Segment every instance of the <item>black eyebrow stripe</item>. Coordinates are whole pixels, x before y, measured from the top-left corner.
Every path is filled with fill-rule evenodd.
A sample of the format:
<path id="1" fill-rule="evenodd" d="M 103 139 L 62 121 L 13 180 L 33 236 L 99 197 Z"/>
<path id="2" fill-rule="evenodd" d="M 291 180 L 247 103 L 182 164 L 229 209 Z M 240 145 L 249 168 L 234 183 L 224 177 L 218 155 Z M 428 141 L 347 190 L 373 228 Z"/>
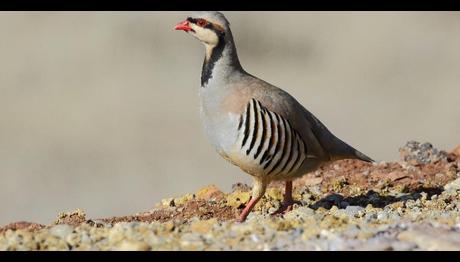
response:
<path id="1" fill-rule="evenodd" d="M 196 21 L 198 20 L 191 17 L 188 17 L 186 20 L 190 22 L 194 23 L 198 22 Z"/>

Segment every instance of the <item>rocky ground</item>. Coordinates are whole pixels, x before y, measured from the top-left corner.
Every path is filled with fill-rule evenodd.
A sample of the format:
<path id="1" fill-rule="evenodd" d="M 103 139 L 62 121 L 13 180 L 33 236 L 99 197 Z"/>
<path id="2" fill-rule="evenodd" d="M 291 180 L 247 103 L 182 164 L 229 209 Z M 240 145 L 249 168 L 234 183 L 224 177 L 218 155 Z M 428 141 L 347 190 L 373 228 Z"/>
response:
<path id="1" fill-rule="evenodd" d="M 235 218 L 250 199 L 250 185 L 235 184 L 231 193 L 224 193 L 214 186 L 208 186 L 195 193 L 162 200 L 152 210 L 128 216 L 99 219 L 88 219 L 82 210 L 60 214 L 53 224 L 46 225 L 24 222 L 15 222 L 0 228 L 0 250 L 460 250 L 460 146 L 450 152 L 441 151 L 428 144 L 411 141 L 400 149 L 401 161 L 393 162 L 366 163 L 349 160 L 338 161 L 294 182 L 294 198 L 298 201 L 293 210 L 282 216 L 270 216 L 280 205 L 282 198 L 282 184 L 273 184 L 245 223 L 235 223 Z"/>

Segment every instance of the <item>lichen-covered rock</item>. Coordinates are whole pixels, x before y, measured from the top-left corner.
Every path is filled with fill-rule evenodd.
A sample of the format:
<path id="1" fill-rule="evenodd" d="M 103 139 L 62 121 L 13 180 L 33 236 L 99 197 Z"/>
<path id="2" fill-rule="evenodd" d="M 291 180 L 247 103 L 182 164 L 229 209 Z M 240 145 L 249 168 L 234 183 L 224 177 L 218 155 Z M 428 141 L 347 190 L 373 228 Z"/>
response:
<path id="1" fill-rule="evenodd" d="M 446 160 L 448 156 L 447 152 L 439 150 L 435 148 L 429 143 L 420 143 L 416 141 L 408 141 L 404 147 L 400 148 L 401 159 L 404 161 L 409 163 L 413 165 L 422 164 L 434 163 L 441 160 Z"/>

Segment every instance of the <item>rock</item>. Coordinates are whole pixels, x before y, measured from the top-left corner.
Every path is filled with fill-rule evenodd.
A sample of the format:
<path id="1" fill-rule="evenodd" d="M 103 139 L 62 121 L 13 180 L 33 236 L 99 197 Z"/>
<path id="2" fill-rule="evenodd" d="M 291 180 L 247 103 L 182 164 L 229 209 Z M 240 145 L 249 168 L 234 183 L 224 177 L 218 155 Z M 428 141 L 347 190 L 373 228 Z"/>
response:
<path id="1" fill-rule="evenodd" d="M 237 191 L 227 196 L 226 201 L 227 199 L 227 205 L 236 208 L 240 208 L 246 205 L 250 198 L 250 192 L 243 192 Z"/>
<path id="2" fill-rule="evenodd" d="M 175 206 L 179 206 L 183 205 L 188 202 L 194 199 L 196 197 L 192 194 L 186 194 L 182 196 L 174 199 L 174 202 Z"/>
<path id="3" fill-rule="evenodd" d="M 302 181 L 305 186 L 311 186 L 321 184 L 321 183 L 323 179 L 322 177 L 314 177 L 308 176 L 310 177 L 307 177 Z"/>
<path id="4" fill-rule="evenodd" d="M 265 197 L 272 200 L 280 200 L 280 202 L 283 198 L 283 193 L 280 188 L 269 188 L 266 190 Z"/>
<path id="5" fill-rule="evenodd" d="M 217 219 L 213 218 L 213 219 L 199 221 L 195 221 L 197 222 L 191 224 L 190 228 L 192 232 L 203 234 L 209 233 L 212 229 L 213 226 L 217 223 Z"/>
<path id="6" fill-rule="evenodd" d="M 147 243 L 138 241 L 133 241 L 125 240 L 121 242 L 119 246 L 114 249 L 114 250 L 119 251 L 149 251 L 151 248 Z"/>
<path id="7" fill-rule="evenodd" d="M 433 251 L 437 250 L 442 251 L 460 251 L 460 244 L 459 233 L 445 230 L 438 228 L 420 227 L 415 228 L 407 231 L 402 232 L 398 235 L 398 239 L 404 241 L 408 241 L 412 242 L 416 244 L 421 248 L 425 250 Z"/>
<path id="8" fill-rule="evenodd" d="M 387 178 L 389 178 L 392 182 L 406 178 L 408 178 L 408 175 L 406 173 L 398 171 L 395 171 L 388 174 Z"/>
<path id="9" fill-rule="evenodd" d="M 444 186 L 444 190 L 449 191 L 455 191 L 460 190 L 460 178 L 455 179 L 457 180 L 452 181 Z"/>
<path id="10" fill-rule="evenodd" d="M 201 199 L 206 200 L 215 199 L 220 200 L 224 198 L 224 194 L 218 187 L 214 185 L 210 185 L 199 190 L 196 194 L 197 199 Z"/>
<path id="11" fill-rule="evenodd" d="M 414 249 L 418 246 L 416 244 L 412 242 L 398 241 L 393 241 L 391 244 L 392 249 L 395 251 L 409 251 Z"/>
<path id="12" fill-rule="evenodd" d="M 379 211 L 377 214 L 377 220 L 387 220 L 389 217 L 388 212 L 384 211 Z"/>
<path id="13" fill-rule="evenodd" d="M 61 213 L 59 214 L 57 220 L 53 223 L 58 224 L 67 224 L 71 225 L 76 226 L 80 224 L 85 222 L 87 219 L 86 220 L 86 215 L 84 211 L 80 209 L 76 209 L 75 211 L 65 213 Z"/>
<path id="14" fill-rule="evenodd" d="M 198 250 L 202 250 L 204 249 L 204 245 L 202 237 L 199 234 L 195 233 L 186 233 L 182 235 L 180 244 L 183 246 L 185 250 L 189 250 L 193 251 Z"/>
<path id="15" fill-rule="evenodd" d="M 460 145 L 456 146 L 451 152 L 453 154 L 457 156 L 458 157 L 460 157 Z"/>
<path id="16" fill-rule="evenodd" d="M 51 227 L 50 231 L 49 231 L 51 235 L 52 235 L 65 240 L 69 234 L 70 235 L 74 230 L 74 229 L 72 226 L 64 224 L 59 224 L 61 225 L 58 225 Z"/>
<path id="17" fill-rule="evenodd" d="M 302 206 L 291 211 L 284 215 L 285 219 L 289 220 L 292 219 L 298 219 L 305 220 L 313 216 L 314 216 L 314 210 L 306 206 Z"/>
<path id="18" fill-rule="evenodd" d="M 345 212 L 348 216 L 353 217 L 358 217 L 358 216 L 362 211 L 363 213 L 364 208 L 360 206 L 348 206 L 345 208 Z"/>
<path id="19" fill-rule="evenodd" d="M 385 238 L 381 237 L 376 237 L 366 241 L 360 246 L 356 248 L 356 250 L 361 251 L 386 251 L 393 250 L 392 244 L 391 241 Z"/>
<path id="20" fill-rule="evenodd" d="M 430 163 L 434 163 L 438 161 L 443 160 L 447 161 L 448 155 L 445 151 L 441 151 L 435 148 L 429 143 L 424 143 L 422 144 L 418 142 L 414 141 L 408 141 L 404 147 L 400 148 L 400 154 L 403 161 L 407 162 L 412 165 L 426 164 Z"/>

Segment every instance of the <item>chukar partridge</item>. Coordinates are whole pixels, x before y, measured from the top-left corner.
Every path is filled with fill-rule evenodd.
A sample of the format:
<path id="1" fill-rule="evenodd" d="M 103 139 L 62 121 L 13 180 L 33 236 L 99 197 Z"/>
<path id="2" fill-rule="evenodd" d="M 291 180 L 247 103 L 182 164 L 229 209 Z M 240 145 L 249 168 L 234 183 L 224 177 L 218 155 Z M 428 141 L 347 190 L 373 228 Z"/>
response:
<path id="1" fill-rule="evenodd" d="M 241 214 L 238 220 L 242 222 L 261 198 L 270 182 L 278 180 L 285 181 L 284 205 L 276 213 L 286 212 L 292 208 L 292 181 L 328 162 L 341 159 L 358 159 L 369 162 L 374 161 L 336 137 L 312 114 L 290 95 L 286 92 L 246 72 L 240 64 L 229 23 L 221 12 L 196 12 L 175 26 L 175 30 L 183 30 L 201 41 L 205 47 L 205 57 L 202 69 L 200 94 L 201 116 L 207 136 L 219 154 L 224 158 L 252 176 L 254 182 L 251 199 Z"/>

